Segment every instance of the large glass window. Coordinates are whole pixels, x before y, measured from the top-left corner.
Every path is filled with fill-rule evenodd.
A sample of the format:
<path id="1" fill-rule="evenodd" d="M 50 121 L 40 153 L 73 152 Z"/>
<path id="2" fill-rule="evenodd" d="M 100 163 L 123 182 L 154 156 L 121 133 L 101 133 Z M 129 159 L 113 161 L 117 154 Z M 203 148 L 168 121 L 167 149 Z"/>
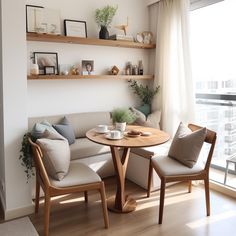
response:
<path id="1" fill-rule="evenodd" d="M 193 70 L 193 77 L 195 81 L 196 101 L 196 115 L 198 123 L 206 126 L 216 131 L 218 135 L 215 151 L 212 162 L 211 174 L 210 176 L 213 180 L 224 183 L 224 177 L 226 169 L 226 160 L 233 158 L 236 153 L 236 29 L 235 25 L 236 19 L 236 0 L 225 0 L 225 1 L 192 11 L 190 12 L 191 34 L 191 47 Z M 229 173 L 227 177 L 226 184 L 232 187 L 236 188 L 236 163 L 229 162 Z"/>

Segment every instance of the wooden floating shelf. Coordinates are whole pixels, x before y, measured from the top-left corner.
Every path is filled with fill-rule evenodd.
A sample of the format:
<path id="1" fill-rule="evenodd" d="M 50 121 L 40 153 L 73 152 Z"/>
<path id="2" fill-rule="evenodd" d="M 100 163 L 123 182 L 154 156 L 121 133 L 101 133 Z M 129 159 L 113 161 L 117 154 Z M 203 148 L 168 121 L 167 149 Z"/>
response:
<path id="1" fill-rule="evenodd" d="M 27 79 L 30 80 L 68 80 L 87 79 L 109 79 L 120 80 L 120 79 L 124 80 L 135 79 L 133 80 L 142 79 L 152 79 L 155 77 L 152 75 L 39 75 L 35 76 L 27 76 Z"/>
<path id="2" fill-rule="evenodd" d="M 90 45 L 104 46 L 119 47 L 131 48 L 144 49 L 152 49 L 156 48 L 156 44 L 146 44 L 134 42 L 127 41 L 113 40 L 106 40 L 94 38 L 71 37 L 59 35 L 40 34 L 36 33 L 27 33 L 27 41 L 37 41 L 44 42 L 65 43 L 77 44 Z"/>

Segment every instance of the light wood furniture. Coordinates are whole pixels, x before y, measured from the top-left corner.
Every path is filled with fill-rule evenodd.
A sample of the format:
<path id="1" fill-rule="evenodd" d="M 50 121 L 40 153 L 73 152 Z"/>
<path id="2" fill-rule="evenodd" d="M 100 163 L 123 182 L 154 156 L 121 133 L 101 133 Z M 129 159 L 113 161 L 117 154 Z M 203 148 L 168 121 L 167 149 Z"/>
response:
<path id="1" fill-rule="evenodd" d="M 116 196 L 108 199 L 108 208 L 112 211 L 119 213 L 127 213 L 135 210 L 137 204 L 135 200 L 125 195 L 125 178 L 128 161 L 130 152 L 130 148 L 145 147 L 158 145 L 163 143 L 169 140 L 169 135 L 162 131 L 152 128 L 148 127 L 134 126 L 128 126 L 126 130 L 136 130 L 144 132 L 149 132 L 153 133 L 149 136 L 145 136 L 133 137 L 124 136 L 124 138 L 120 140 L 108 140 L 104 134 L 100 134 L 96 133 L 95 128 L 87 132 L 86 135 L 88 139 L 99 144 L 110 146 L 111 151 L 115 170 L 117 175 L 117 187 Z M 123 148 L 123 152 L 122 156 L 120 156 L 119 148 Z"/>
<path id="2" fill-rule="evenodd" d="M 28 76 L 27 79 L 30 80 L 69 80 L 88 79 L 109 79 L 120 80 L 120 79 L 124 80 L 135 79 L 135 80 L 140 79 L 144 80 L 143 79 L 147 80 L 152 79 L 155 77 L 152 75 L 39 75 L 35 76 Z"/>
<path id="3" fill-rule="evenodd" d="M 234 169 L 236 172 L 236 155 L 231 156 L 230 158 L 226 159 L 226 167 L 225 171 L 224 184 L 226 184 L 227 176 L 229 167 L 229 163 L 233 163 L 234 165 Z"/>
<path id="4" fill-rule="evenodd" d="M 100 192 L 102 203 L 103 213 L 105 228 L 109 228 L 109 221 L 108 216 L 106 199 L 104 183 L 103 181 L 91 182 L 85 184 L 68 186 L 69 187 L 56 187 L 52 185 L 49 176 L 48 176 L 42 160 L 43 156 L 42 152 L 39 146 L 30 139 L 29 139 L 33 152 L 33 156 L 35 164 L 36 174 L 36 184 L 35 207 L 35 213 L 38 213 L 39 206 L 40 186 L 41 186 L 43 190 L 45 195 L 44 218 L 44 236 L 48 236 L 49 232 L 50 205 L 51 203 L 50 201 L 51 197 L 79 192 L 84 192 L 85 202 L 89 201 L 88 200 L 88 196 L 87 192 L 91 190 L 96 190 Z"/>
<path id="5" fill-rule="evenodd" d="M 113 40 L 106 40 L 94 38 L 87 38 L 73 37 L 58 35 L 41 34 L 33 33 L 27 33 L 27 41 L 36 41 L 45 42 L 64 43 L 88 45 L 104 46 L 119 47 L 129 48 L 146 49 L 152 49 L 156 48 L 156 44 L 146 44 L 134 42 L 125 41 Z"/>
<path id="6" fill-rule="evenodd" d="M 154 164 L 153 158 L 151 162 L 153 167 L 160 178 L 161 180 L 160 198 L 159 215 L 159 224 L 162 224 L 163 216 L 164 203 L 165 193 L 165 189 L 166 183 L 172 182 L 183 181 L 187 181 L 189 182 L 188 191 L 191 192 L 192 188 L 192 180 L 204 180 L 205 189 L 206 207 L 206 212 L 208 217 L 210 214 L 210 203 L 209 182 L 209 170 L 215 145 L 216 139 L 216 133 L 213 131 L 207 129 L 207 134 L 205 140 L 205 142 L 210 144 L 211 145 L 209 151 L 206 163 L 204 168 L 200 171 L 190 174 L 182 173 L 184 174 L 175 174 L 175 170 L 173 170 L 173 174 L 171 174 L 165 175 L 161 167 L 161 165 L 158 165 L 158 159 Z M 188 127 L 193 131 L 195 131 L 203 127 L 201 127 L 193 124 L 189 124 Z M 149 178 L 153 177 L 152 176 L 152 173 L 149 173 Z M 150 194 L 150 184 L 148 190 L 149 192 L 149 196 Z M 153 172 L 151 167 L 151 171 L 149 172 Z M 179 165 L 183 166 L 181 163 Z"/>

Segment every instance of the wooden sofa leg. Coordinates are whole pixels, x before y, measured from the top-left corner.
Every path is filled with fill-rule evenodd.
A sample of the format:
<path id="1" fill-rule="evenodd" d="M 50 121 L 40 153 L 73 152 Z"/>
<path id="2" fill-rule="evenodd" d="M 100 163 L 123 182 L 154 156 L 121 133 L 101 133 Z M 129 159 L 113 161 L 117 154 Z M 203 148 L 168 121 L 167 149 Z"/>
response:
<path id="1" fill-rule="evenodd" d="M 88 192 L 86 191 L 84 191 L 84 197 L 86 204 L 88 201 Z"/>
<path id="2" fill-rule="evenodd" d="M 151 158 L 149 164 L 148 180 L 147 192 L 147 196 L 149 199 L 151 192 L 151 187 L 152 181 L 153 169 L 151 161 Z"/>
<path id="3" fill-rule="evenodd" d="M 192 183 L 191 179 L 188 183 L 188 192 L 191 193 L 192 191 Z"/>

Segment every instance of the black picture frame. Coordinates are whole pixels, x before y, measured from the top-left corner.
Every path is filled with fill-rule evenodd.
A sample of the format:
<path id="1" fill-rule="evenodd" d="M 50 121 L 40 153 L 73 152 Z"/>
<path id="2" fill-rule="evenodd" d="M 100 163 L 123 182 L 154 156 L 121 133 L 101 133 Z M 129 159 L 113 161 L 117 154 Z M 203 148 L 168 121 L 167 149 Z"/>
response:
<path id="1" fill-rule="evenodd" d="M 47 75 L 55 75 L 55 66 L 44 66 L 44 74 Z"/>
<path id="2" fill-rule="evenodd" d="M 29 25 L 31 20 L 29 16 L 30 10 L 38 9 L 38 8 L 42 9 L 45 7 L 33 5 L 26 5 L 26 9 L 25 7 L 26 13 L 26 32 L 29 33 L 35 33 L 36 31 L 36 29 L 32 30 L 29 30 Z M 34 22 L 36 19 L 36 15 L 34 19 L 33 18 Z"/>
<path id="3" fill-rule="evenodd" d="M 80 21 L 74 20 L 66 19 L 65 18 L 64 23 L 65 36 L 78 37 L 87 38 L 87 28 L 86 21 Z"/>
<path id="4" fill-rule="evenodd" d="M 39 67 L 39 75 L 45 75 L 45 67 L 50 67 L 54 66 L 55 68 L 55 74 L 57 75 L 59 74 L 58 57 L 58 53 L 54 52 L 35 52 L 33 53 L 34 57 L 34 61 Z"/>

